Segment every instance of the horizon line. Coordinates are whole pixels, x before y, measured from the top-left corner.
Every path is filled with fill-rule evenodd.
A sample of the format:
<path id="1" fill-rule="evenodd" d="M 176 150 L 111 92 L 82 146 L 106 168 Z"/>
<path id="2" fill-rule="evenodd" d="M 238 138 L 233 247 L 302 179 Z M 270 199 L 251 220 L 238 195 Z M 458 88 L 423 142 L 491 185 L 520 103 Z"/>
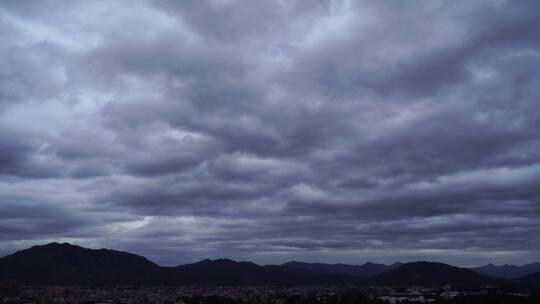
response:
<path id="1" fill-rule="evenodd" d="M 419 262 L 439 263 L 461 268 L 476 268 L 491 265 L 500 267 L 509 266 L 521 267 L 533 264 L 539 264 L 540 262 L 535 261 L 523 264 L 497 264 L 490 262 L 481 265 L 469 266 L 456 265 L 451 263 L 445 262 L 438 260 L 428 260 L 424 259 L 403 261 L 397 261 L 390 263 L 381 263 L 369 261 L 363 262 L 365 263 L 352 264 L 340 262 L 323 262 L 300 260 L 292 259 L 282 263 L 273 263 L 263 264 L 248 260 L 243 260 L 226 257 L 216 258 L 202 257 L 195 261 L 182 264 L 164 265 L 156 262 L 142 254 L 134 253 L 129 251 L 103 247 L 101 248 L 97 248 L 87 247 L 68 242 L 60 242 L 55 241 L 46 243 L 33 245 L 26 248 L 17 250 L 9 254 L 0 257 L 0 259 L 10 256 L 24 250 L 28 250 L 35 247 L 43 247 L 51 245 L 67 245 L 95 251 L 104 250 L 108 250 L 136 255 L 144 258 L 160 267 L 176 267 L 203 262 L 204 261 L 213 261 L 226 260 L 238 263 L 251 263 L 260 266 L 284 266 L 284 264 L 293 262 L 311 264 L 338 265 L 355 266 L 360 267 L 369 264 L 375 264 L 379 265 L 390 266 L 398 263 L 403 265 L 404 264 Z"/>

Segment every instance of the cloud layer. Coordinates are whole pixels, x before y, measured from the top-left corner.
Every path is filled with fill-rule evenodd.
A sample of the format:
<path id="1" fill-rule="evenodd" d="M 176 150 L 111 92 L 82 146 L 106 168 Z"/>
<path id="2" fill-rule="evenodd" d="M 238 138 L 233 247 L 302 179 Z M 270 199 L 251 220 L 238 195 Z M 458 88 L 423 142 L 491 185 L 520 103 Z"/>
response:
<path id="1" fill-rule="evenodd" d="M 162 264 L 178 264 L 210 257 L 225 257 L 273 263 L 295 260 L 360 263 L 370 260 L 385 262 L 431 259 L 469 266 L 486 262 L 521 263 L 540 259 L 540 37 L 540 4 L 536 1 L 440 1 L 418 2 L 366 1 L 140 1 L 103 1 L 58 3 L 54 1 L 5 1 L 0 4 L 0 158 L 0 254 L 51 240 L 65 240 L 92 247 L 109 247 L 141 253 Z"/>

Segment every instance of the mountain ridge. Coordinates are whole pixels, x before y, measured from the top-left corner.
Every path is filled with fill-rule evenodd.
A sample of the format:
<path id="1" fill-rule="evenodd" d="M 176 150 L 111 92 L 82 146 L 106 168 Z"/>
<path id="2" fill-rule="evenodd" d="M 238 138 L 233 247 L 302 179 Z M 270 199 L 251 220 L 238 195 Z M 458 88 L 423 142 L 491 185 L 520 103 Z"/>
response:
<path id="1" fill-rule="evenodd" d="M 186 285 L 278 285 L 350 283 L 366 283 L 365 279 L 360 276 L 353 276 L 333 274 L 315 274 L 301 270 L 278 265 L 271 265 L 261 266 L 251 262 L 237 262 L 229 259 L 205 260 L 194 263 L 170 267 L 160 266 L 144 257 L 126 252 L 107 249 L 89 249 L 67 243 L 50 243 L 50 244 L 34 246 L 4 257 L 0 259 L 0 279 L 14 280 L 23 284 L 48 285 L 103 285 L 124 284 L 149 285 L 147 284 Z"/>
<path id="2" fill-rule="evenodd" d="M 509 264 L 500 265 L 496 265 L 491 263 L 481 266 L 475 267 L 470 267 L 470 269 L 480 274 L 486 275 L 494 278 L 509 279 L 514 279 L 531 274 L 536 272 L 540 272 L 540 263 L 534 262 L 520 266 Z"/>
<path id="3" fill-rule="evenodd" d="M 361 265 L 310 263 L 293 261 L 280 265 L 260 265 L 247 261 L 236 261 L 228 259 L 207 259 L 193 263 L 175 266 L 161 266 L 142 256 L 127 252 L 108 249 L 91 249 L 67 243 L 49 243 L 28 248 L 0 258 L 0 279 L 14 280 L 22 284 L 37 285 L 110 285 L 119 284 L 142 285 L 307 285 L 334 284 L 383 285 L 395 286 L 410 285 L 461 285 L 465 286 L 508 283 L 523 284 L 540 284 L 540 272 L 511 280 L 499 280 L 477 273 L 470 269 L 457 267 L 442 263 L 424 261 L 386 265 L 368 262 Z"/>
<path id="4" fill-rule="evenodd" d="M 359 275 L 369 277 L 373 277 L 381 274 L 385 272 L 396 268 L 402 265 L 404 263 L 394 263 L 389 265 L 367 262 L 361 265 L 354 265 L 339 263 L 334 264 L 318 263 L 311 263 L 296 261 L 291 261 L 280 265 L 284 266 L 302 269 L 314 272 L 331 273 L 336 274 Z"/>

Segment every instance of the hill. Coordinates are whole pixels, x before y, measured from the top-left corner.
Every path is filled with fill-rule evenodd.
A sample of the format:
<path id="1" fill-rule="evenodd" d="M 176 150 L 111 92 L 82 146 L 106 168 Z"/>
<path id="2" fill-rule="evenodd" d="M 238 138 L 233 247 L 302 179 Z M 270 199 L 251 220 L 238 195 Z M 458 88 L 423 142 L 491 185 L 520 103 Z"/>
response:
<path id="1" fill-rule="evenodd" d="M 531 285 L 540 285 L 540 272 L 536 272 L 536 273 L 526 275 L 526 276 L 521 277 L 514 280 L 515 283 Z"/>
<path id="2" fill-rule="evenodd" d="M 162 268 L 143 257 L 130 253 L 104 249 L 94 250 L 68 244 L 51 243 L 43 246 L 36 246 L 15 253 L 0 259 L 0 271 L 2 279 L 12 279 L 24 284 L 116 284 L 153 284 L 165 282 L 165 277 Z"/>
<path id="3" fill-rule="evenodd" d="M 395 269 L 382 274 L 374 278 L 376 283 L 383 285 L 396 286 L 410 286 L 414 285 L 433 286 L 440 286 L 448 284 L 455 286 L 477 286 L 491 283 L 495 280 L 474 272 L 468 269 L 456 267 L 441 263 L 431 262 L 413 262 L 404 264 Z"/>
<path id="4" fill-rule="evenodd" d="M 291 261 L 281 265 L 288 267 L 302 269 L 313 272 L 321 273 L 350 275 L 370 277 L 376 276 L 388 271 L 396 268 L 402 265 L 401 263 L 396 263 L 389 265 L 373 263 L 369 262 L 362 265 L 335 264 L 315 263 L 308 263 L 295 261 Z"/>
<path id="5" fill-rule="evenodd" d="M 508 279 L 513 279 L 528 275 L 536 272 L 540 272 L 540 263 L 532 263 L 521 266 L 511 265 L 506 264 L 504 265 L 495 265 L 490 263 L 486 265 L 478 267 L 468 268 L 480 274 L 495 278 Z"/>

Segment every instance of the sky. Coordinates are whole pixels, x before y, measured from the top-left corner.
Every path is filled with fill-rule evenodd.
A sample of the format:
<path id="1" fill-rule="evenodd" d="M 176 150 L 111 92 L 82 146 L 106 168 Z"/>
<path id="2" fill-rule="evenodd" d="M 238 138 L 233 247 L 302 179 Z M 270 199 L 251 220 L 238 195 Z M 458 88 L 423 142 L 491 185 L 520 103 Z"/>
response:
<path id="1" fill-rule="evenodd" d="M 141 254 L 162 265 L 177 265 L 209 258 L 227 258 L 271 264 L 292 260 L 351 263 L 431 260 L 465 266 L 540 261 L 540 1 L 314 1 L 163 0 L 149 1 L 4 1 L 0 2 L 0 256 L 37 244 L 67 242 L 91 248 L 111 248 Z"/>

